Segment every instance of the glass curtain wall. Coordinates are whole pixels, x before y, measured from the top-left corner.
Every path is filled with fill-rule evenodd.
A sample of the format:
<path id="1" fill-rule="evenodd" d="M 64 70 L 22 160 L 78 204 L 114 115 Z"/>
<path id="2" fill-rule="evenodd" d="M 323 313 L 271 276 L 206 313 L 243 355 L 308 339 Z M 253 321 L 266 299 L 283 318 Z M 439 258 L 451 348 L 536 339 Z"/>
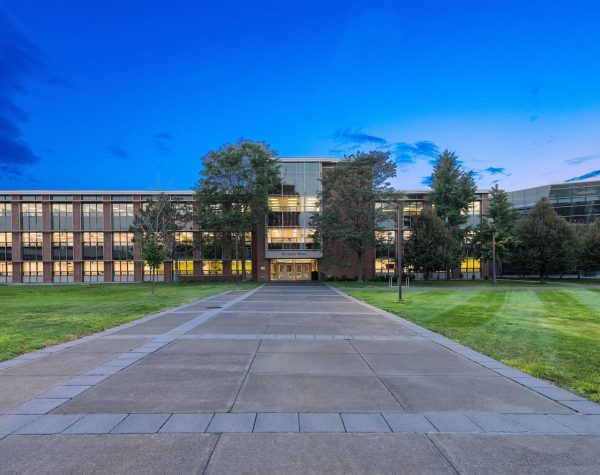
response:
<path id="1" fill-rule="evenodd" d="M 267 239 L 268 250 L 317 250 L 321 248 L 321 243 L 314 240 L 315 229 L 313 223 L 313 218 L 318 211 L 317 198 L 321 186 L 320 181 L 321 168 L 319 162 L 283 162 L 281 167 L 282 183 L 269 195 L 269 209 Z"/>

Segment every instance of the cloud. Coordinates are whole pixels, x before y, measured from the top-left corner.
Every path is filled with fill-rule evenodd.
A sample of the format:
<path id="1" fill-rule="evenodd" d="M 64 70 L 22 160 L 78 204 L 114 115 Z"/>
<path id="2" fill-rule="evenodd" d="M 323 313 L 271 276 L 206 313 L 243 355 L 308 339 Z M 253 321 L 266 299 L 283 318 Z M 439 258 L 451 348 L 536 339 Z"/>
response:
<path id="1" fill-rule="evenodd" d="M 565 182 L 573 182 L 577 181 L 586 180 L 590 178 L 600 177 L 600 168 L 599 170 L 595 170 L 582 175 L 578 176 L 565 180 Z"/>
<path id="2" fill-rule="evenodd" d="M 572 165 L 578 165 L 592 160 L 599 159 L 600 157 L 600 153 L 596 153 L 588 155 L 572 158 L 564 161 L 565 164 Z"/>
<path id="3" fill-rule="evenodd" d="M 429 186 L 432 184 L 432 177 L 430 176 L 426 176 L 428 177 L 422 177 L 421 184 Z"/>
<path id="4" fill-rule="evenodd" d="M 485 171 L 489 173 L 491 175 L 508 175 L 508 174 L 505 168 L 501 167 L 491 167 L 491 166 L 485 169 Z"/>
<path id="5" fill-rule="evenodd" d="M 155 145 L 159 153 L 163 156 L 170 154 L 171 150 L 169 143 L 172 137 L 170 133 L 166 132 L 162 132 L 154 136 Z"/>
<path id="6" fill-rule="evenodd" d="M 15 102 L 15 96 L 27 93 L 26 83 L 32 79 L 41 78 L 47 80 L 50 76 L 44 63 L 42 53 L 15 24 L 11 17 L 0 7 L 0 145 L 0 169 L 4 175 L 18 177 L 22 175 L 22 168 L 37 162 L 39 158 L 22 138 L 21 123 L 27 120 L 27 114 Z"/>
<path id="7" fill-rule="evenodd" d="M 109 147 L 108 148 L 109 152 L 114 156 L 118 158 L 126 158 L 128 154 L 128 151 L 123 147 L 119 145 L 113 145 Z"/>
<path id="8" fill-rule="evenodd" d="M 395 154 L 397 163 L 407 164 L 410 163 L 415 163 L 418 158 L 427 158 L 431 160 L 436 160 L 440 152 L 439 151 L 439 147 L 434 143 L 430 141 L 418 141 L 413 144 L 404 142 L 395 143 Z"/>
<path id="9" fill-rule="evenodd" d="M 346 144 L 350 143 L 355 144 L 373 144 L 384 145 L 388 143 L 384 138 L 372 135 L 367 134 L 361 131 L 351 131 L 347 129 L 340 129 L 333 133 L 334 140 L 338 143 L 342 143 Z"/>

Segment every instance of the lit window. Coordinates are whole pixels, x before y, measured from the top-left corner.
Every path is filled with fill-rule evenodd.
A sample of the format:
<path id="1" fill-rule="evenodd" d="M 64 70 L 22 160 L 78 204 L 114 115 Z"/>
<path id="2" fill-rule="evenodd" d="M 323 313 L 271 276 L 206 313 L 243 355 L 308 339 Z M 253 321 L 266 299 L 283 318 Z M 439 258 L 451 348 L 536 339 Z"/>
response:
<path id="1" fill-rule="evenodd" d="M 113 264 L 113 273 L 115 282 L 126 282 L 134 280 L 134 263 L 131 261 L 115 261 Z"/>
<path id="2" fill-rule="evenodd" d="M 23 282 L 28 283 L 43 282 L 43 263 L 38 261 L 31 261 L 27 262 L 22 262 L 22 272 Z"/>
<path id="3" fill-rule="evenodd" d="M 74 270 L 73 261 L 56 261 L 52 263 L 53 265 L 53 282 L 73 282 Z"/>
<path id="4" fill-rule="evenodd" d="M 87 261 L 83 263 L 83 278 L 84 282 L 100 282 L 104 281 L 104 262 L 98 261 Z"/>

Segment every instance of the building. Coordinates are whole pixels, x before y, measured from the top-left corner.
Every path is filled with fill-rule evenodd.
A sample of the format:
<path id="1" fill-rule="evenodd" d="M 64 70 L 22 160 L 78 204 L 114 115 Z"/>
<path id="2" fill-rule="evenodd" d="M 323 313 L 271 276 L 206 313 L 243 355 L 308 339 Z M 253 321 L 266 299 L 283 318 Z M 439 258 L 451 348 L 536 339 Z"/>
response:
<path id="1" fill-rule="evenodd" d="M 7 283 L 134 282 L 150 280 L 150 269 L 144 266 L 140 256 L 140 250 L 129 230 L 135 215 L 149 198 L 156 196 L 158 192 L 140 191 L 0 191 L 0 282 Z M 269 213 L 266 226 L 248 235 L 245 250 L 236 249 L 226 255 L 211 233 L 201 231 L 191 223 L 176 235 L 177 246 L 176 261 L 165 262 L 158 273 L 158 280 L 171 281 L 175 279 L 220 279 L 241 277 L 241 255 L 246 257 L 246 268 L 256 280 L 309 280 L 325 269 L 329 276 L 352 277 L 356 275 L 356 264 L 352 255 L 345 256 L 323 249 L 322 244 L 314 239 L 313 215 L 319 212 L 318 195 L 320 191 L 322 173 L 335 165 L 335 159 L 282 159 L 282 184 L 269 198 Z M 397 243 L 395 220 L 390 220 L 381 232 L 381 243 L 365 261 L 364 276 L 369 277 L 394 275 Z M 412 217 L 427 204 L 427 191 L 410 191 L 404 203 L 404 238 L 409 236 Z M 469 211 L 469 224 L 478 224 L 487 202 L 487 194 L 482 190 Z M 461 267 L 462 277 L 481 276 L 482 266 L 478 257 L 469 257 Z M 180 206 L 192 206 L 194 191 L 166 191 Z"/>
<path id="2" fill-rule="evenodd" d="M 540 198 L 547 198 L 554 209 L 569 222 L 575 224 L 590 224 L 600 218 L 600 181 L 590 181 L 588 182 L 566 183 L 549 185 L 509 192 L 508 197 L 514 208 L 518 210 L 522 216 L 526 216 Z"/>

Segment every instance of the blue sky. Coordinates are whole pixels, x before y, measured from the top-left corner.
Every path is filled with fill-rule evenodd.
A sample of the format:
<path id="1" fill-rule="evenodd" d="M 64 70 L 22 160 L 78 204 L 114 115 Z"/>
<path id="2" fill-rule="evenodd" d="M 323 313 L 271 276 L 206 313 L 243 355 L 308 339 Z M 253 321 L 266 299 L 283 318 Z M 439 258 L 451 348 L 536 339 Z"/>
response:
<path id="1" fill-rule="evenodd" d="M 187 189 L 195 185 L 203 153 L 240 137 L 266 141 L 283 156 L 340 156 L 359 150 L 382 149 L 391 151 L 398 164 L 397 188 L 422 189 L 436 153 L 447 148 L 457 153 L 467 169 L 474 170 L 481 188 L 497 182 L 507 190 L 577 179 L 600 179 L 600 1 L 354 1 L 255 1 L 251 2 L 151 1 L 0 0 L 0 189 Z"/>

